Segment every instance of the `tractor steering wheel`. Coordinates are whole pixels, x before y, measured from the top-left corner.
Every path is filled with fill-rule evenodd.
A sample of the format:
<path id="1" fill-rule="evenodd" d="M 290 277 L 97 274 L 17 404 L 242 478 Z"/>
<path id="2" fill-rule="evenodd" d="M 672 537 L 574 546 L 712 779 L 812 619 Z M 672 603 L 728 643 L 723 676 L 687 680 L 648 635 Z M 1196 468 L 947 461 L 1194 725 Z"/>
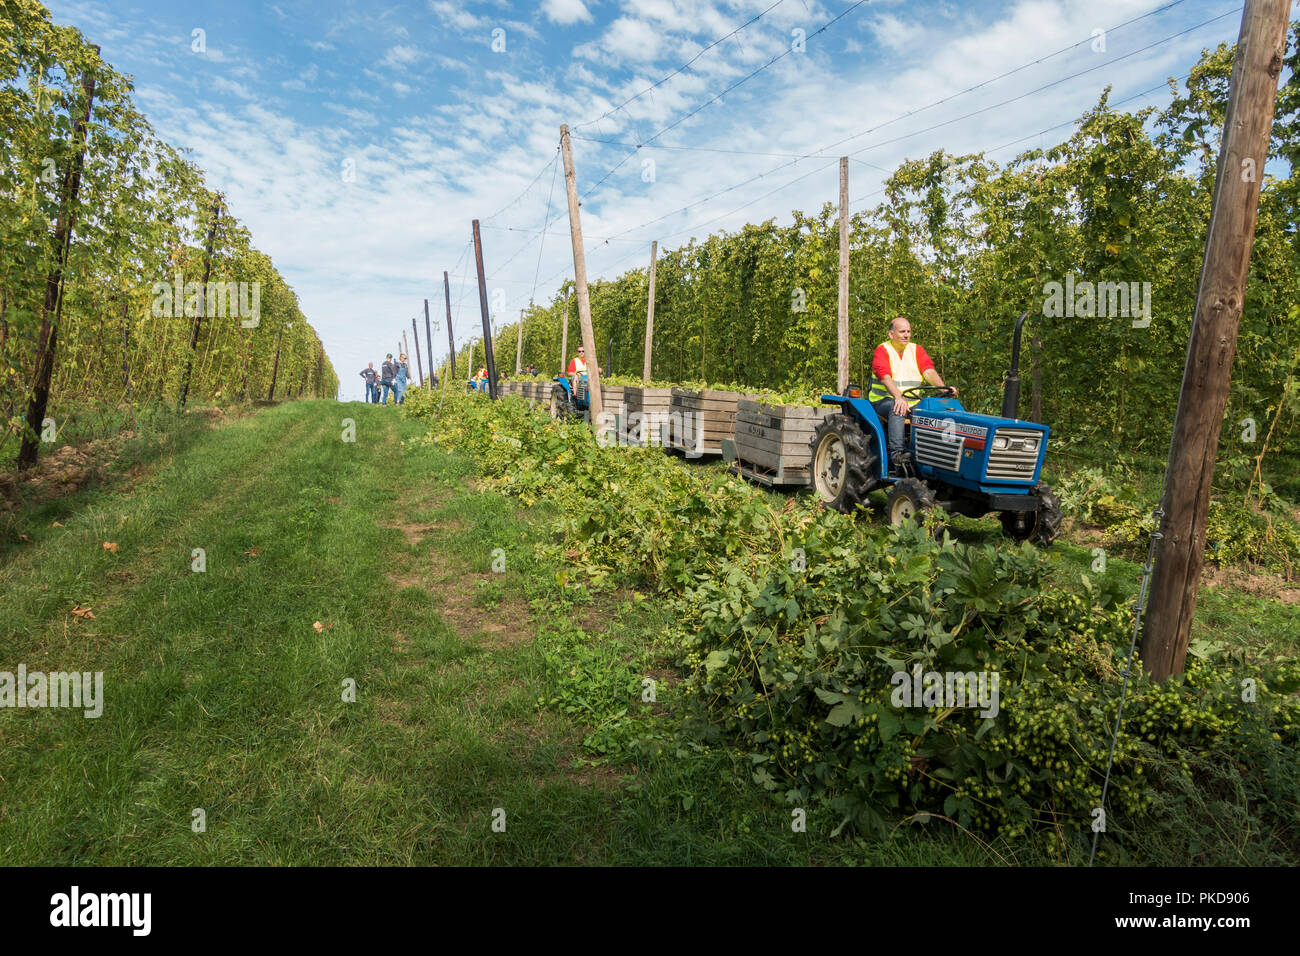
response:
<path id="1" fill-rule="evenodd" d="M 921 395 L 913 396 L 910 393 L 917 392 L 936 392 L 941 393 L 947 396 L 951 396 L 955 393 L 951 386 L 936 386 L 927 384 L 914 386 L 902 390 L 902 395 L 907 399 L 923 397 Z"/>

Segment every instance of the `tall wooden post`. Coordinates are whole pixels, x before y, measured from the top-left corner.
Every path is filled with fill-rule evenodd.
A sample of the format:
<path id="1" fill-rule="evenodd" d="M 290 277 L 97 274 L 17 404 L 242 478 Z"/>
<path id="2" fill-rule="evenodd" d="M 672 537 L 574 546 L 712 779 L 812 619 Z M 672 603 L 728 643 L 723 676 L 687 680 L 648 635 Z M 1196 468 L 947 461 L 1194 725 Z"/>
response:
<path id="1" fill-rule="evenodd" d="M 838 313 L 838 351 L 837 372 L 838 394 L 846 394 L 849 381 L 850 344 L 849 339 L 849 224 L 848 201 L 848 156 L 840 158 L 839 264 Z"/>
<path id="2" fill-rule="evenodd" d="M 85 145 L 96 83 L 93 74 L 88 70 L 83 73 L 81 83 L 86 98 L 84 114 L 75 122 L 72 132 L 73 158 L 64 174 L 59 211 L 54 234 L 55 261 L 47 279 L 36 356 L 36 377 L 25 417 L 26 424 L 18 458 L 18 469 L 23 470 L 35 465 L 38 456 L 39 438 L 48 405 L 63 297 L 63 283 L 75 222 L 76 203 L 84 161 Z M 101 48 L 92 46 L 97 57 Z"/>
<path id="3" fill-rule="evenodd" d="M 1261 180 L 1268 152 L 1280 73 L 1285 55 L 1289 0 L 1246 0 L 1235 57 L 1205 254 L 1166 472 L 1166 484 L 1159 530 L 1163 540 L 1155 565 L 1141 651 L 1144 666 L 1154 679 L 1162 680 L 1183 670 L 1199 588 L 1214 466 L 1241 318 L 1257 216 Z"/>
<path id="4" fill-rule="evenodd" d="M 202 281 L 197 312 L 192 325 L 190 342 L 181 381 L 178 402 L 178 410 L 183 411 L 186 403 L 194 358 L 196 352 L 202 321 L 205 316 L 208 286 L 211 275 L 211 263 L 215 241 L 215 236 L 220 215 L 220 195 L 214 197 L 211 222 L 205 246 Z"/>
<path id="5" fill-rule="evenodd" d="M 587 357 L 587 369 L 589 388 L 589 411 L 592 424 L 596 427 L 603 410 L 598 361 L 593 332 L 581 229 L 575 170 L 571 150 L 568 125 L 561 125 L 561 140 L 575 270 L 575 281 L 582 338 Z"/>
<path id="6" fill-rule="evenodd" d="M 657 255 L 657 239 L 652 244 L 651 260 L 649 272 L 649 283 L 645 341 L 642 379 L 648 382 L 651 378 L 654 319 Z"/>
<path id="7" fill-rule="evenodd" d="M 444 270 L 444 285 L 446 312 L 447 329 L 449 344 L 450 380 L 454 381 L 456 376 L 456 354 L 453 334 L 448 272 Z"/>
<path id="8" fill-rule="evenodd" d="M 120 309 L 123 338 L 123 360 L 122 364 L 124 379 L 124 391 L 129 413 L 131 417 L 133 432 L 136 427 L 135 420 L 132 389 L 129 371 L 129 351 L 130 347 L 129 328 L 129 306 L 128 297 L 125 293 L 121 293 Z"/>
<path id="9" fill-rule="evenodd" d="M 525 310 L 521 309 L 517 340 L 516 359 L 516 364 L 515 373 L 517 377 L 521 374 L 522 368 L 521 361 L 523 338 L 523 330 Z"/>
<path id="10" fill-rule="evenodd" d="M 434 370 L 434 359 L 433 355 L 431 325 L 428 302 L 427 297 L 424 301 L 424 314 L 426 322 L 426 347 L 429 358 L 430 365 L 429 380 L 432 386 L 432 380 L 437 376 Z"/>
<path id="11" fill-rule="evenodd" d="M 494 355 L 493 330 L 491 326 L 482 250 L 479 220 L 475 219 L 472 223 L 473 241 L 480 299 L 482 324 L 484 336 L 484 351 L 488 376 L 490 398 L 496 400 L 499 396 Z"/>
<path id="12" fill-rule="evenodd" d="M 273 401 L 274 392 L 278 375 L 278 370 L 283 330 L 280 330 L 277 334 L 276 350 L 274 358 L 272 376 L 267 401 Z"/>
<path id="13" fill-rule="evenodd" d="M 570 303 L 569 296 L 566 291 L 566 298 L 564 308 L 562 327 L 561 357 L 560 366 L 560 374 L 563 375 L 567 372 L 567 343 L 569 319 L 569 309 Z"/>
<path id="14" fill-rule="evenodd" d="M 417 355 L 417 370 L 421 387 L 424 387 L 424 374 L 422 369 L 421 352 L 419 344 L 417 321 L 414 316 L 412 319 L 412 334 L 414 338 L 416 355 Z"/>

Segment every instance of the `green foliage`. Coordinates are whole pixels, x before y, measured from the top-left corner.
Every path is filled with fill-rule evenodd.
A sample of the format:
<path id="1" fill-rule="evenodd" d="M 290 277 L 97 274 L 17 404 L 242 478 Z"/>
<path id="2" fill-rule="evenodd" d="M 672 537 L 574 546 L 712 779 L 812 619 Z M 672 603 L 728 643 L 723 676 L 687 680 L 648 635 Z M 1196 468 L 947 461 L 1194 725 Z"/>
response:
<path id="1" fill-rule="evenodd" d="M 864 385 L 870 377 L 870 359 L 892 317 L 905 314 L 945 380 L 958 385 L 967 408 L 991 412 L 998 408 L 1015 316 L 1027 309 L 1021 414 L 1051 424 L 1054 436 L 1163 456 L 1176 407 L 1207 228 L 1234 48 L 1226 44 L 1205 53 L 1165 109 L 1130 113 L 1110 107 L 1108 89 L 1061 143 L 1023 153 L 1002 166 L 983 156 L 935 154 L 906 161 L 886 180 L 882 204 L 851 216 L 849 378 Z M 836 385 L 838 224 L 833 206 L 794 212 L 789 226 L 765 221 L 661 251 L 657 269 L 652 379 L 657 384 L 739 383 L 735 391 L 776 390 L 784 403 L 813 404 Z M 1300 232 L 1300 172 L 1295 167 L 1300 120 L 1300 22 L 1291 31 L 1269 158 L 1281 176 L 1263 176 L 1258 221 L 1216 482 L 1222 489 L 1247 490 L 1259 458 L 1266 481 L 1295 495 L 1300 450 L 1300 389 L 1291 384 L 1300 354 Z M 641 384 L 648 277 L 644 266 L 590 286 L 597 356 L 613 384 Z M 1080 281 L 1150 283 L 1151 323 L 1136 329 L 1130 316 L 1050 317 L 1044 308 L 1047 282 L 1064 282 L 1069 275 Z M 578 320 L 569 282 L 545 305 L 536 305 L 525 314 L 524 360 L 558 371 L 563 318 L 569 314 L 569 351 L 575 348 Z M 498 363 L 513 367 L 516 325 L 499 330 Z M 1259 422 L 1260 444 L 1242 443 L 1238 423 L 1249 416 Z"/>
<path id="2" fill-rule="evenodd" d="M 1206 557 L 1222 564 L 1252 564 L 1293 577 L 1300 562 L 1300 525 L 1281 500 L 1270 498 L 1262 509 L 1252 501 L 1244 504 L 1230 499 L 1211 499 L 1206 530 Z M 1071 472 L 1055 486 L 1064 512 L 1076 520 L 1101 528 L 1120 542 L 1144 548 L 1154 527 L 1154 500 L 1144 500 L 1135 486 L 1103 469 L 1090 467 Z"/>
<path id="3" fill-rule="evenodd" d="M 696 748 L 728 748 L 744 760 L 747 781 L 791 806 L 828 805 L 847 828 L 884 831 L 892 815 L 943 815 L 965 828 L 1013 839 L 1033 828 L 1049 828 L 1063 853 L 1085 853 L 1109 755 L 1132 624 L 1114 578 L 1081 577 L 1073 588 L 1061 587 L 1048 558 L 1028 545 L 1003 550 L 934 541 L 919 530 L 892 531 L 790 498 L 779 508 L 753 486 L 700 469 L 687 469 L 655 449 L 599 447 L 587 427 L 555 421 L 512 398 L 492 404 L 452 391 L 441 409 L 432 395 L 409 400 L 404 413 L 431 421 L 427 442 L 472 454 L 489 486 L 529 503 L 545 500 L 556 514 L 546 553 L 566 567 L 558 583 L 630 584 L 658 590 L 679 623 L 667 637 L 688 677 L 681 711 L 685 740 Z M 1274 832 L 1286 832 L 1297 816 L 1283 772 L 1259 775 L 1239 758 L 1245 747 L 1280 769 L 1291 765 L 1300 742 L 1300 663 L 1212 659 L 1213 649 L 1199 647 L 1185 674 L 1160 685 L 1132 676 L 1108 794 L 1108 854 L 1140 853 L 1137 827 L 1189 786 L 1188 748 L 1214 754 L 1251 785 L 1239 811 Z M 650 747 L 628 724 L 627 693 L 637 672 L 608 661 L 597 663 L 571 639 L 553 666 L 568 667 L 573 683 L 551 706 L 592 708 L 604 729 L 590 746 L 599 753 Z M 998 675 L 999 708 L 901 705 L 894 695 L 914 667 L 924 672 Z M 1241 677 L 1255 681 L 1257 699 L 1243 700 Z M 1100 477 L 1081 477 L 1075 501 Z"/>
<path id="4" fill-rule="evenodd" d="M 185 367 L 191 367 L 187 400 L 227 402 L 267 396 L 274 376 L 277 395 L 336 395 L 338 382 L 321 343 L 301 313 L 295 295 L 224 204 L 224 199 L 205 187 L 200 170 L 159 137 L 132 103 L 130 79 L 112 69 L 74 28 L 54 26 L 46 9 L 34 0 L 12 0 L 0 12 L 0 174 L 7 186 L 0 193 L 0 412 L 6 435 L 21 432 L 35 374 L 36 345 L 44 321 L 58 330 L 50 412 L 58 419 L 66 408 L 94 403 L 114 407 L 126 399 L 129 372 L 131 400 L 177 402 Z M 261 284 L 258 323 L 213 303 L 191 350 L 197 295 L 184 294 L 182 315 L 170 308 L 155 310 L 155 283 L 202 282 L 209 232 L 212 236 L 211 282 L 245 283 L 251 308 L 253 283 Z M 54 223 L 70 212 L 72 235 L 59 315 L 45 313 L 45 283 L 59 261 Z M 89 122 L 80 130 L 87 103 L 82 77 L 95 81 Z M 80 168 L 80 187 L 74 203 L 66 184 L 72 169 Z"/>

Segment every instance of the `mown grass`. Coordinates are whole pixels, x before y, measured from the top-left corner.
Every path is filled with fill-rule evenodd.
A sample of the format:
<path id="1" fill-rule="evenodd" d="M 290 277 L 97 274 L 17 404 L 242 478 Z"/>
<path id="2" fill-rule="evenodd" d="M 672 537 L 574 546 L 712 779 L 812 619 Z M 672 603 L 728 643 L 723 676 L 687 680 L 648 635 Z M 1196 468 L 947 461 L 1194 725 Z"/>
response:
<path id="1" fill-rule="evenodd" d="M 133 485 L 87 492 L 19 515 L 30 538 L 0 557 L 0 669 L 104 671 L 106 703 L 99 720 L 68 710 L 0 710 L 0 848 L 10 864 L 311 865 L 418 864 L 817 864 L 944 865 L 1054 862 L 1037 839 L 988 845 L 940 820 L 902 824 L 890 839 L 830 837 L 838 821 L 809 813 L 806 833 L 794 832 L 791 813 L 750 786 L 733 753 L 687 747 L 672 735 L 677 681 L 660 643 L 671 622 L 663 605 L 627 592 L 599 593 L 536 556 L 549 514 L 473 487 L 473 461 L 424 446 L 401 448 L 425 429 L 382 407 L 319 401 L 284 404 L 188 437 L 184 450 Z M 1271 625 L 1270 601 L 1205 602 L 1243 633 L 1264 641 Z M 662 755 L 638 756 L 629 735 L 670 741 Z M 1092 559 L 1083 548 L 1062 548 L 1063 574 Z M 658 682 L 655 703 L 641 699 L 648 675 Z M 206 553 L 207 571 L 191 571 L 196 547 Z M 344 417 L 355 420 L 355 442 L 343 441 Z M 1115 559 L 1109 573 L 1129 575 L 1135 568 Z M 356 681 L 355 703 L 344 700 L 346 681 Z M 194 831 L 195 809 L 205 814 L 206 831 Z M 76 606 L 92 608 L 94 620 L 73 616 Z"/>
<path id="2" fill-rule="evenodd" d="M 90 492 L 21 515 L 30 538 L 0 566 L 5 669 L 104 671 L 106 701 L 102 718 L 56 709 L 0 710 L 0 842 L 6 862 L 32 864 L 313 864 L 794 863 L 854 859 L 978 862 L 978 846 L 950 837 L 869 848 L 829 840 L 819 820 L 795 835 L 786 815 L 727 785 L 720 755 L 611 768 L 583 766 L 581 742 L 605 699 L 567 714 L 565 701 L 594 691 L 561 678 L 572 657 L 599 675 L 615 660 L 636 671 L 662 623 L 652 612 L 619 616 L 619 603 L 561 584 L 531 556 L 543 524 L 506 500 L 470 490 L 471 463 L 435 452 L 404 454 L 398 442 L 420 430 L 386 409 L 305 401 L 272 408 L 196 436 L 185 451 L 131 487 Z M 356 421 L 356 442 L 341 441 L 344 416 Z M 497 546 L 505 551 L 505 572 L 490 571 Z M 191 570 L 196 548 L 204 549 L 206 572 Z M 342 700 L 348 679 L 356 681 L 356 702 Z M 504 810 L 505 832 L 492 830 L 496 808 Z M 75 617 L 73 607 L 89 607 L 94 619 Z"/>

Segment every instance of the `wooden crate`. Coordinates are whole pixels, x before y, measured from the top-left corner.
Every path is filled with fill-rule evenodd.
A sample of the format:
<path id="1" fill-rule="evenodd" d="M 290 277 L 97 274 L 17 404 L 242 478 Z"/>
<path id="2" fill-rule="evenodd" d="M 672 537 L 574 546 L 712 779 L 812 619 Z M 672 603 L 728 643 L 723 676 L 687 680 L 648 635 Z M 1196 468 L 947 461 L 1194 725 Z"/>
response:
<path id="1" fill-rule="evenodd" d="M 602 386 L 602 410 L 608 424 L 604 428 L 598 423 L 594 423 L 598 441 L 606 445 L 626 444 L 625 427 L 626 407 L 624 398 L 625 386 Z"/>
<path id="2" fill-rule="evenodd" d="M 628 386 L 623 391 L 623 403 L 626 409 L 622 440 L 631 445 L 646 446 L 661 446 L 664 442 L 671 404 L 672 389 Z"/>
<path id="3" fill-rule="evenodd" d="M 765 485 L 811 485 L 811 442 L 818 425 L 836 410 L 832 407 L 770 405 L 760 401 L 742 399 L 738 402 L 734 430 L 735 463 L 732 470 Z"/>
<path id="4" fill-rule="evenodd" d="M 744 398 L 757 398 L 754 394 L 706 389 L 700 390 L 673 388 L 668 421 L 667 447 L 682 451 L 692 457 L 722 454 L 722 440 L 733 439 L 738 402 Z"/>

